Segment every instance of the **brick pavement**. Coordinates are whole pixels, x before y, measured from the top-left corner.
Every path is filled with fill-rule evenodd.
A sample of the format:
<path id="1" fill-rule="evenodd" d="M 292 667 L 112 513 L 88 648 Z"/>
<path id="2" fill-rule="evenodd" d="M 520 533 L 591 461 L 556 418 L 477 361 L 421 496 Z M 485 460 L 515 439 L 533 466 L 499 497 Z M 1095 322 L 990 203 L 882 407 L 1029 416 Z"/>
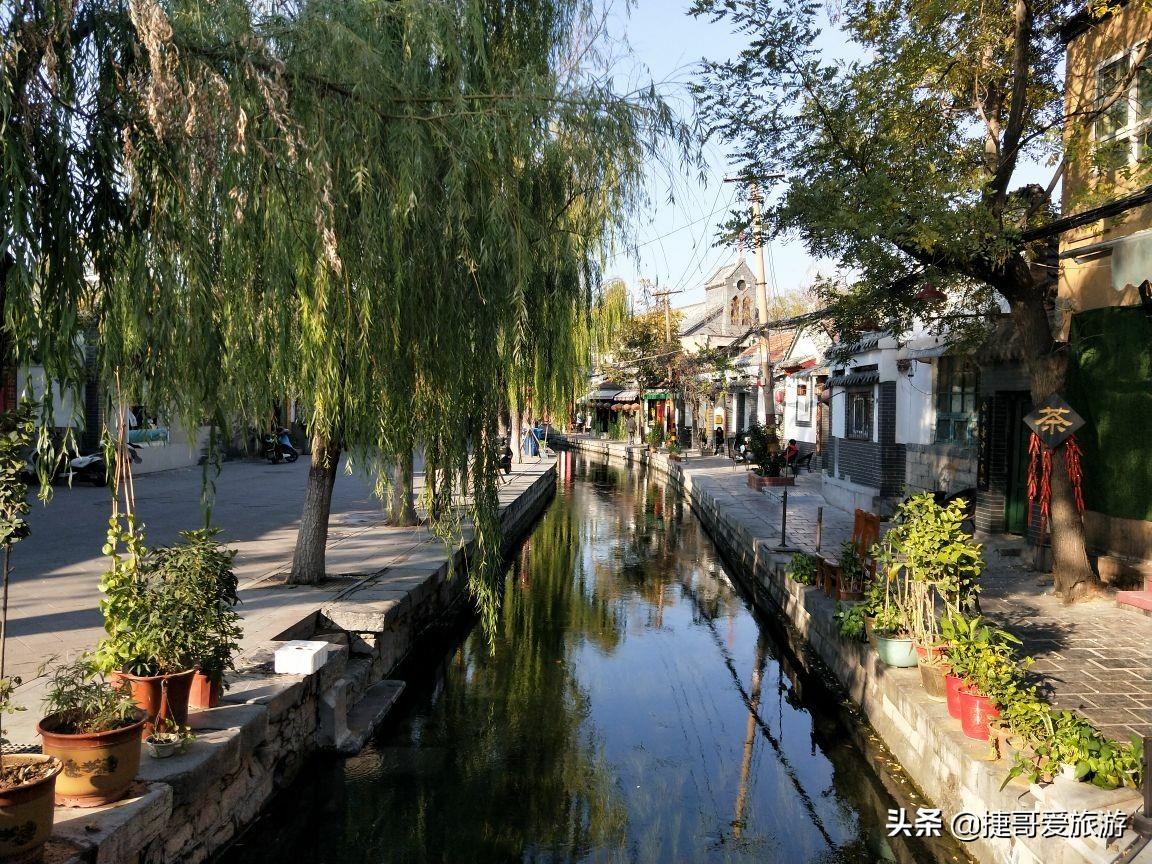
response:
<path id="1" fill-rule="evenodd" d="M 996 537 L 985 542 L 986 571 L 982 580 L 981 611 L 1021 638 L 1023 652 L 1036 659 L 1031 671 L 1041 691 L 1056 706 L 1079 711 L 1109 736 L 1125 740 L 1133 734 L 1152 735 L 1152 618 L 1119 606 L 1107 597 L 1068 606 L 1052 594 L 1051 577 L 1027 569 L 1021 556 L 1022 542 Z M 773 544 L 779 542 L 782 490 L 772 488 L 759 493 L 747 487 L 743 469 L 732 469 L 730 460 L 716 457 L 691 457 L 683 466 L 696 483 L 702 483 L 760 537 Z M 816 552 L 815 531 L 817 507 L 823 507 L 823 554 L 832 554 L 851 535 L 853 515 L 828 504 L 820 493 L 820 473 L 802 473 L 788 495 L 787 543 L 808 552 Z"/>

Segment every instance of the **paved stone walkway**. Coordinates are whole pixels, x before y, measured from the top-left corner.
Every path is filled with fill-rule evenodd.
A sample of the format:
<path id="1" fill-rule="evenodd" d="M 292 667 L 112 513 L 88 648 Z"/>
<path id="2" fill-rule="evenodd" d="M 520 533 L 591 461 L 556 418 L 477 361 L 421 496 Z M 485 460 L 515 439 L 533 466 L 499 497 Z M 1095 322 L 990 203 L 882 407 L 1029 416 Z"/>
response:
<path id="1" fill-rule="evenodd" d="M 1110 737 L 1126 741 L 1131 735 L 1152 735 L 1152 618 L 1103 598 L 1068 606 L 1052 594 L 1051 577 L 1027 569 L 1021 556 L 1023 543 L 1006 538 L 994 538 L 985 543 L 986 572 L 982 580 L 981 609 L 1023 640 L 1022 652 L 1033 657 L 1036 681 L 1053 705 L 1081 712 Z M 748 487 L 744 470 L 721 457 L 690 457 L 683 466 L 696 483 L 702 483 L 759 536 L 779 540 L 783 494 L 779 488 L 756 492 Z M 853 515 L 828 504 L 820 493 L 820 473 L 801 473 L 788 495 L 787 544 L 815 553 L 817 508 L 823 507 L 822 552 L 831 556 L 852 533 Z"/>

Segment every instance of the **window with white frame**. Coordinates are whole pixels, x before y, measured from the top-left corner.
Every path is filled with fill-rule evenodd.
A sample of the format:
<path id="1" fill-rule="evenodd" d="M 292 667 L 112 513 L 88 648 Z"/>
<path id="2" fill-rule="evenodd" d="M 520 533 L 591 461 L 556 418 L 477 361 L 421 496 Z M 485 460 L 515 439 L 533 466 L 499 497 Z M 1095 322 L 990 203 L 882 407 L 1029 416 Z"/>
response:
<path id="1" fill-rule="evenodd" d="M 802 424 L 810 424 L 811 420 L 811 397 L 809 393 L 809 386 L 808 381 L 806 378 L 804 383 L 796 383 L 795 388 L 796 397 L 795 402 L 795 414 L 796 422 Z"/>
<path id="2" fill-rule="evenodd" d="M 1152 159 L 1152 61 L 1147 56 L 1134 72 L 1132 65 L 1142 46 L 1137 46 L 1132 52 L 1109 60 L 1097 68 L 1095 106 L 1102 110 L 1094 124 L 1097 163 L 1105 170 L 1116 170 L 1131 163 Z M 1122 91 L 1117 99 L 1117 90 Z"/>

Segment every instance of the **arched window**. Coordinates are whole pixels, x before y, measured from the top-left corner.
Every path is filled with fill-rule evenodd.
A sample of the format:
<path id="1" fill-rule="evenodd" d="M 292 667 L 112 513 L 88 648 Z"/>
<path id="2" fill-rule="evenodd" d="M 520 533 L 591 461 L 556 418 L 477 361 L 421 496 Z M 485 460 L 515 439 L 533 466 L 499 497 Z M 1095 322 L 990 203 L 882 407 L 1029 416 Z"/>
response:
<path id="1" fill-rule="evenodd" d="M 729 320 L 733 326 L 738 326 L 740 322 L 740 301 L 738 297 L 732 297 Z"/>
<path id="2" fill-rule="evenodd" d="M 753 322 L 752 307 L 751 301 L 749 297 L 745 297 L 742 304 L 742 324 L 745 326 L 751 326 Z"/>

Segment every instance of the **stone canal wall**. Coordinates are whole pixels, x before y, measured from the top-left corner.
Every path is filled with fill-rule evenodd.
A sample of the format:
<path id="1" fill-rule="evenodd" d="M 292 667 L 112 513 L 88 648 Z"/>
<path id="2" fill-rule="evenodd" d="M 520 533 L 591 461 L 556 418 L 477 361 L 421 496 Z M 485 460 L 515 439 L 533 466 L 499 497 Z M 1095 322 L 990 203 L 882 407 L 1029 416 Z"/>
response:
<path id="1" fill-rule="evenodd" d="M 864 714 L 909 778 L 934 805 L 919 802 L 907 806 L 933 806 L 942 810 L 944 827 L 956 813 L 1032 811 L 1134 811 L 1140 800 L 1130 789 L 1106 791 L 1081 783 L 1063 780 L 1043 787 L 1016 779 L 1001 790 L 1010 765 L 993 759 L 987 745 L 964 737 L 957 722 L 950 721 L 943 705 L 928 698 L 921 686 L 918 670 L 887 668 L 867 644 L 841 639 L 834 618 L 836 604 L 817 588 L 797 584 L 783 574 L 792 553 L 773 550 L 779 536 L 763 537 L 722 505 L 719 481 L 705 470 L 693 470 L 693 462 L 671 462 L 665 456 L 615 442 L 575 438 L 568 445 L 628 467 L 647 467 L 665 478 L 681 491 L 729 562 L 755 604 L 787 624 L 831 672 Z M 1132 830 L 1109 847 L 1102 840 L 1059 837 L 979 838 L 964 846 L 979 862 L 1025 864 L 1108 864 L 1130 860 L 1125 853 L 1134 848 L 1138 838 Z"/>
<path id="2" fill-rule="evenodd" d="M 164 760 L 143 759 L 138 787 L 129 799 L 108 807 L 86 810 L 57 808 L 54 834 L 45 859 L 70 864 L 197 864 L 210 858 L 256 818 L 274 793 L 295 779 L 308 756 L 319 749 L 358 750 L 398 697 L 404 684 L 386 678 L 416 645 L 427 626 L 451 611 L 464 595 L 466 560 L 471 543 L 466 541 L 450 556 L 442 544 L 426 548 L 390 570 L 386 588 L 368 576 L 306 616 L 292 630 L 291 637 L 330 641 L 327 661 L 316 673 L 302 677 L 272 673 L 272 653 L 278 643 L 269 643 L 242 657 L 220 707 L 192 713 L 188 719 L 197 736 L 186 752 Z M 550 461 L 528 466 L 505 487 L 501 517 L 508 549 L 523 537 L 555 492 L 556 466 Z"/>

